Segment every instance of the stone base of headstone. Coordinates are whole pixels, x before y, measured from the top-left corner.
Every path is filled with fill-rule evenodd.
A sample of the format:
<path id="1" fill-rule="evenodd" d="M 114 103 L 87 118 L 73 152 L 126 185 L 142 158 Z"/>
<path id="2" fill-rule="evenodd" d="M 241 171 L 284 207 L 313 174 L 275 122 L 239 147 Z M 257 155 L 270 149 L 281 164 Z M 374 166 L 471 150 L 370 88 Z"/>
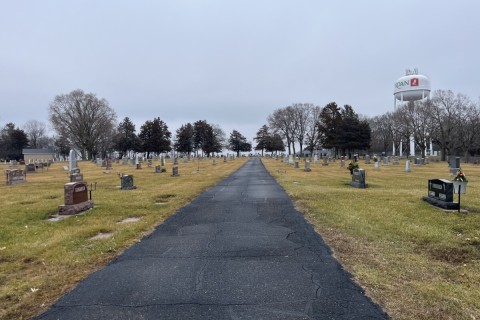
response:
<path id="1" fill-rule="evenodd" d="M 457 202 L 448 202 L 437 199 L 427 196 L 423 196 L 422 199 L 435 206 L 441 208 L 449 210 L 458 210 L 459 208 L 459 203 Z"/>
<path id="2" fill-rule="evenodd" d="M 70 205 L 60 205 L 59 208 L 58 214 L 61 215 L 74 215 L 85 211 L 90 209 L 94 207 L 94 204 L 92 200 L 89 200 L 84 202 L 76 204 Z"/>
<path id="3" fill-rule="evenodd" d="M 350 184 L 350 186 L 357 188 L 367 188 L 368 186 L 368 184 L 359 182 L 357 181 L 351 181 Z"/>

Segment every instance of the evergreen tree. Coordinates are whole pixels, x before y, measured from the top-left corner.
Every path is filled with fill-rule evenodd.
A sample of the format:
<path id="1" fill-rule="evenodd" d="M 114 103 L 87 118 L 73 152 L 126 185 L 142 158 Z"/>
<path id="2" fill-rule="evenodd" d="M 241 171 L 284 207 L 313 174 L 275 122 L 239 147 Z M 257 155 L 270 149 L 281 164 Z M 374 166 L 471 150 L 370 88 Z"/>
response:
<path id="1" fill-rule="evenodd" d="M 135 132 L 136 132 L 135 126 L 129 118 L 130 117 L 125 117 L 123 121 L 119 124 L 117 128 L 117 132 L 114 139 L 114 148 L 121 153 L 122 156 L 129 151 L 138 151 L 139 147 L 139 142 L 138 137 Z"/>
<path id="2" fill-rule="evenodd" d="M 141 152 L 147 152 L 147 159 L 149 156 L 150 152 L 158 153 L 167 152 L 171 150 L 171 134 L 166 124 L 158 117 L 151 121 L 146 121 L 144 125 L 140 128 L 139 138 L 141 142 Z"/>
<path id="3" fill-rule="evenodd" d="M 251 151 L 252 147 L 250 143 L 248 143 L 246 139 L 241 133 L 234 129 L 230 135 L 230 137 L 228 143 L 229 143 L 228 148 L 233 151 L 237 153 L 237 158 L 240 154 L 240 152 L 247 152 Z"/>
<path id="4" fill-rule="evenodd" d="M 194 128 L 191 123 L 186 123 L 188 124 L 183 125 L 178 129 L 176 131 L 176 140 L 174 146 L 175 150 L 178 152 L 185 153 L 188 155 L 192 152 L 194 151 Z"/>

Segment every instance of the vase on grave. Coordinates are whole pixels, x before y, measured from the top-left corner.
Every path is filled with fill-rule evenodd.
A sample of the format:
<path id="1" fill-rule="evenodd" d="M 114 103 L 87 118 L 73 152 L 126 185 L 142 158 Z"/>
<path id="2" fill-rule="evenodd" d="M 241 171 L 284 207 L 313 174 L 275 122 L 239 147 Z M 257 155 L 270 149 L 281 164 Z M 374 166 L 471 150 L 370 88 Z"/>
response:
<path id="1" fill-rule="evenodd" d="M 454 193 L 459 194 L 466 194 L 467 184 L 467 182 L 461 181 L 452 181 L 454 186 Z"/>

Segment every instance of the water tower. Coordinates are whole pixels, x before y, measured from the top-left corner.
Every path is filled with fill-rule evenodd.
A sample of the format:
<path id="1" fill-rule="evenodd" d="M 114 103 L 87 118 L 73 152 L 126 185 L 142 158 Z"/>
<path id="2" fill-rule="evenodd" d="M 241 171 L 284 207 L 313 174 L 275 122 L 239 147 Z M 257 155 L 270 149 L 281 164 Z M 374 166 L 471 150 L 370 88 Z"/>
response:
<path id="1" fill-rule="evenodd" d="M 394 93 L 394 111 L 396 111 L 398 100 L 403 105 L 404 102 L 416 101 L 426 99 L 428 99 L 430 96 L 431 87 L 429 78 L 424 75 L 419 74 L 417 68 L 412 70 L 408 69 L 406 71 L 406 75 L 400 78 L 395 82 Z M 412 135 L 410 138 L 410 155 L 415 156 L 415 147 L 413 137 Z M 402 144 L 400 144 L 400 157 L 402 154 Z M 395 154 L 395 146 L 393 143 L 393 154 Z"/>

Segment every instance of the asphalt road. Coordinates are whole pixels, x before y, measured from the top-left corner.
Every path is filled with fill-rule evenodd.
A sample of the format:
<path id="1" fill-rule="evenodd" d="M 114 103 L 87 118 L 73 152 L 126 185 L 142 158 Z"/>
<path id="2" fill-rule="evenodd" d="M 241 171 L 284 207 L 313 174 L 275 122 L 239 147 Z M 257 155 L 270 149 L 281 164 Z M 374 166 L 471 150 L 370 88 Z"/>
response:
<path id="1" fill-rule="evenodd" d="M 163 223 L 151 235 L 132 247 L 105 268 L 92 274 L 37 319 L 287 319 L 387 319 L 387 315 L 364 294 L 361 288 L 351 281 L 351 277 L 332 256 L 329 248 L 321 238 L 296 210 L 286 193 L 268 173 L 259 159 L 255 157 L 237 171 L 214 187 L 202 194 Z"/>

